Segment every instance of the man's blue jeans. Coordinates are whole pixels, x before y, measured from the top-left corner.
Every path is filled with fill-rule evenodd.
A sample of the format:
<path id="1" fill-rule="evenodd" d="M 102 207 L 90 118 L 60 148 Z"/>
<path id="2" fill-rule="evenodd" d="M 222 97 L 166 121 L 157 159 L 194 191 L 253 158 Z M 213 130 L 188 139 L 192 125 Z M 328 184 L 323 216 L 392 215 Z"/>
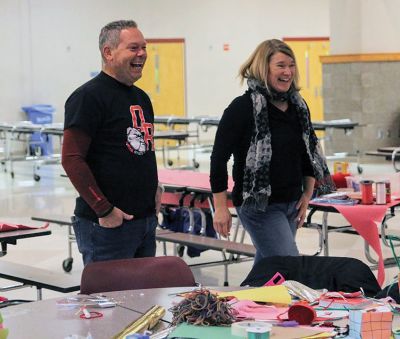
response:
<path id="1" fill-rule="evenodd" d="M 295 241 L 295 237 L 297 229 L 296 217 L 298 213 L 296 206 L 297 201 L 287 203 L 273 203 L 268 206 L 265 211 L 258 210 L 254 207 L 237 207 L 236 209 L 242 224 L 249 234 L 256 249 L 256 254 L 254 263 L 258 262 L 262 257 L 277 256 L 298 256 L 299 252 Z"/>
<path id="2" fill-rule="evenodd" d="M 124 220 L 123 224 L 116 228 L 106 228 L 86 219 L 74 216 L 72 220 L 78 248 L 83 257 L 84 266 L 90 262 L 139 257 L 146 257 L 155 256 L 156 250 L 155 232 L 157 225 L 157 220 L 155 215 L 149 217 L 136 220 Z"/>

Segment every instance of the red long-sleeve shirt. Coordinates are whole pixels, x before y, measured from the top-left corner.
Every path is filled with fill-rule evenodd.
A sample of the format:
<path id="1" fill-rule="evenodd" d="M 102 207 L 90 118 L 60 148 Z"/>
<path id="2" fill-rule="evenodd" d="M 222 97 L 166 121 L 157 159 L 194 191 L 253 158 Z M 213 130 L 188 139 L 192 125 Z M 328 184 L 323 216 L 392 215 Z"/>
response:
<path id="1" fill-rule="evenodd" d="M 69 128 L 64 131 L 63 145 L 62 150 L 62 165 L 72 183 L 81 196 L 95 212 L 99 218 L 112 209 L 112 204 L 107 199 L 99 188 L 93 175 L 86 161 L 86 157 L 91 143 L 91 138 L 83 131 L 77 128 Z"/>

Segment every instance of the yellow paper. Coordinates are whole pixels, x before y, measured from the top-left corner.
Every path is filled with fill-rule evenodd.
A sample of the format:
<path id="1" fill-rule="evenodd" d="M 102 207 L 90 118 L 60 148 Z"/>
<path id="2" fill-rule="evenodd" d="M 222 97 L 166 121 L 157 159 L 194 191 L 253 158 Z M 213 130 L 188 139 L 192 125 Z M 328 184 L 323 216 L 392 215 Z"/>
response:
<path id="1" fill-rule="evenodd" d="M 322 333 L 318 333 L 320 334 L 304 337 L 302 338 L 304 339 L 316 339 L 327 338 L 331 338 L 336 334 L 334 334 L 331 332 L 326 332 Z"/>
<path id="2" fill-rule="evenodd" d="M 302 338 L 303 339 L 308 338 L 306 339 L 313 338 L 325 338 L 325 332 L 321 332 L 321 329 L 301 326 L 299 327 L 287 327 L 273 326 L 272 331 L 270 335 L 271 339 L 298 339 Z M 332 338 L 332 332 L 331 335 Z"/>
<path id="3" fill-rule="evenodd" d="M 269 286 L 254 288 L 240 290 L 227 292 L 217 292 L 220 297 L 233 296 L 240 300 L 249 300 L 257 302 L 266 302 L 270 303 L 279 304 L 289 305 L 291 302 L 291 297 L 286 287 L 282 285 L 276 286 Z"/>

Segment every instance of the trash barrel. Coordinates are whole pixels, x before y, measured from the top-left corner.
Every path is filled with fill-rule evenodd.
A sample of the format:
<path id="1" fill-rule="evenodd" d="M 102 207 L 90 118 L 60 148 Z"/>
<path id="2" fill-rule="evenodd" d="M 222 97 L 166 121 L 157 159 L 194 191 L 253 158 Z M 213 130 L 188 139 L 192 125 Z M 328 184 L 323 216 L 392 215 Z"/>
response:
<path id="1" fill-rule="evenodd" d="M 55 109 L 52 105 L 40 104 L 41 105 L 23 106 L 22 109 L 27 115 L 28 119 L 34 124 L 49 124 L 53 122 L 53 116 Z M 31 155 L 53 155 L 52 138 L 48 135 L 44 135 L 39 132 L 35 132 L 31 135 L 30 142 L 30 151 Z"/>

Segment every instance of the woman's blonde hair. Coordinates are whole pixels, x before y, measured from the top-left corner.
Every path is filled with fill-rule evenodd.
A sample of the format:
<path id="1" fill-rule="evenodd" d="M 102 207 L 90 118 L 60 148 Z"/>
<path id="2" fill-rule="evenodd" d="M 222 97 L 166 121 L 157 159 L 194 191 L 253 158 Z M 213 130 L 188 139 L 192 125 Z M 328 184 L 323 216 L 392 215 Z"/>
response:
<path id="1" fill-rule="evenodd" d="M 271 40 L 266 40 L 260 43 L 244 64 L 240 67 L 239 74 L 241 84 L 243 84 L 244 80 L 250 78 L 254 78 L 264 83 L 267 89 L 269 90 L 267 82 L 270 60 L 273 55 L 279 52 L 283 53 L 292 58 L 295 64 L 296 71 L 294 77 L 291 87 L 297 91 L 301 90 L 298 84 L 299 79 L 297 63 L 292 49 L 283 41 L 276 39 L 269 39 Z"/>

